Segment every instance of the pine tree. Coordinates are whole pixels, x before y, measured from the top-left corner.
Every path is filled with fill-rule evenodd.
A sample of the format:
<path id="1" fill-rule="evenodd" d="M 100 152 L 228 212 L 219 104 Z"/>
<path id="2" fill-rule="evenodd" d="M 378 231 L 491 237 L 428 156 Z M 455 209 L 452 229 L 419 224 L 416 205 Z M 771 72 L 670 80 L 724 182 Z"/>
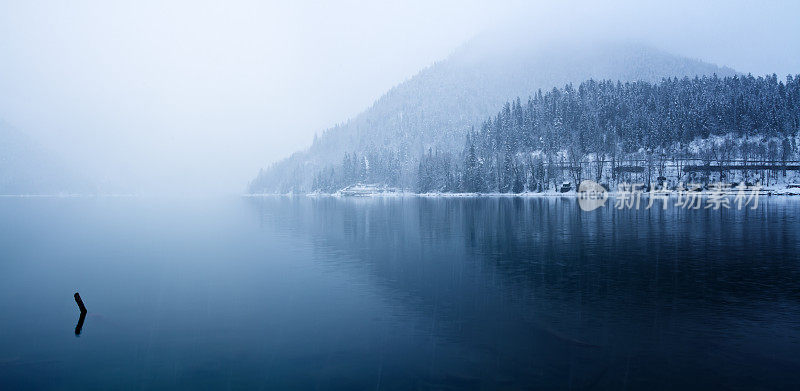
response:
<path id="1" fill-rule="evenodd" d="M 464 164 L 464 171 L 462 188 L 463 188 L 465 192 L 476 193 L 486 192 L 476 151 L 474 144 L 470 142 Z"/>

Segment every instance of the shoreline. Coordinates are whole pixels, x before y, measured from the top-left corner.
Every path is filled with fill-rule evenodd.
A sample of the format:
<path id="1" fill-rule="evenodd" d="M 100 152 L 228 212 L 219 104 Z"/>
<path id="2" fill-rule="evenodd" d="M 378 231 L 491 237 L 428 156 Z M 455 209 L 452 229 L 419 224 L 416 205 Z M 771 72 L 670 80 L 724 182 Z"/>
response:
<path id="1" fill-rule="evenodd" d="M 579 198 L 582 194 L 574 191 L 564 193 L 549 191 L 550 192 L 533 193 L 529 192 L 523 193 L 425 193 L 403 192 L 391 192 L 355 195 L 345 195 L 334 193 L 260 193 L 244 194 L 243 197 L 305 197 L 314 198 L 318 197 L 335 198 L 399 198 L 408 197 L 431 198 L 549 198 L 556 197 Z M 759 191 L 758 196 L 778 196 L 791 197 L 800 196 L 800 189 L 794 188 L 790 189 L 763 189 Z M 739 195 L 738 191 L 715 192 L 704 190 L 688 194 L 696 194 L 704 197 L 712 194 L 733 197 Z M 670 197 L 677 197 L 681 192 L 671 190 L 658 193 L 660 195 L 666 195 Z M 609 198 L 619 197 L 623 192 L 606 192 Z M 640 192 L 641 197 L 650 197 L 649 191 Z M 754 192 L 746 190 L 743 194 L 749 196 Z M 629 197 L 631 193 L 625 193 L 624 197 Z"/>

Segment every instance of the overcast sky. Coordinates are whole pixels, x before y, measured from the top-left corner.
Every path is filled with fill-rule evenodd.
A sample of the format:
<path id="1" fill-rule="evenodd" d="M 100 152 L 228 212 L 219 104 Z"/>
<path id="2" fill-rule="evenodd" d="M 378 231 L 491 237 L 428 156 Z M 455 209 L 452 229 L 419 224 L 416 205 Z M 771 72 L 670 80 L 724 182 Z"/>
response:
<path id="1" fill-rule="evenodd" d="M 588 3 L 501 1 L 341 1 L 313 2 L 291 1 L 0 1 L 0 118 L 97 176 L 113 181 L 122 178 L 136 191 L 241 192 L 259 168 L 308 145 L 315 134 L 362 111 L 389 88 L 414 75 L 418 70 L 444 57 L 468 39 L 488 29 L 506 25 L 522 25 L 541 37 L 569 35 L 630 40 L 648 43 L 668 51 L 732 67 L 740 72 L 789 74 L 800 73 L 800 2 L 792 1 L 751 4 L 726 1 L 715 4 L 623 2 L 601 6 Z"/>

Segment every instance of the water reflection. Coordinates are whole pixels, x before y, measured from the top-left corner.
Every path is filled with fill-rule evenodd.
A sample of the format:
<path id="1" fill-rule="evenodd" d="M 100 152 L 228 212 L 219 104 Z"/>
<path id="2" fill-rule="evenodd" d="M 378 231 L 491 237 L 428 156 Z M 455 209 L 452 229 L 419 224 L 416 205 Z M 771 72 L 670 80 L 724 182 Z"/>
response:
<path id="1" fill-rule="evenodd" d="M 82 329 L 86 316 L 86 312 L 81 311 L 83 312 L 80 312 L 79 319 L 75 327 L 75 337 L 80 336 Z"/>
<path id="2" fill-rule="evenodd" d="M 653 388 L 782 386 L 798 380 L 800 361 L 795 353 L 800 346 L 800 297 L 796 282 L 800 276 L 798 218 L 800 210 L 796 201 L 776 199 L 764 202 L 758 210 L 616 210 L 610 207 L 583 213 L 574 198 L 487 198 L 310 199 L 266 198 L 252 200 L 262 223 L 313 238 L 319 262 L 367 275 L 392 303 L 429 321 L 421 332 L 434 339 L 443 353 L 432 362 L 433 384 L 447 387 L 463 381 L 493 387 L 592 387 L 615 388 L 634 386 Z"/>
<path id="3" fill-rule="evenodd" d="M 800 321 L 798 201 L 771 198 L 754 211 L 617 210 L 608 208 L 583 213 L 572 198 L 431 199 L 235 198 L 102 198 L 16 199 L 0 201 L 0 244 L 4 257 L 0 265 L 0 311 L 4 333 L 0 333 L 0 389 L 85 389 L 87 384 L 104 389 L 565 389 L 675 388 L 794 389 L 800 382 Z M 79 339 L 63 333 L 74 324 L 75 305 L 67 300 L 77 287 L 90 301 L 92 321 L 78 318 Z M 91 322 L 91 333 L 81 329 L 83 321 Z"/>

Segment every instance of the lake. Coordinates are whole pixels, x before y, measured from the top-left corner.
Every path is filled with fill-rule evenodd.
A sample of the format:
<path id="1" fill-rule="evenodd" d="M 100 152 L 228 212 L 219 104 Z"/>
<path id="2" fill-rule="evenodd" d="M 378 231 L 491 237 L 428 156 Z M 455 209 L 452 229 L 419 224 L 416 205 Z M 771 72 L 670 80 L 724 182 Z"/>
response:
<path id="1" fill-rule="evenodd" d="M 617 210 L 609 207 L 582 212 L 575 198 L 511 198 L 102 197 L 94 198 L 0 198 L 0 389 L 442 389 L 797 389 L 800 385 L 800 200 L 765 196 L 757 210 Z M 79 291 L 89 311 L 77 336 L 79 313 L 72 295 Z"/>

